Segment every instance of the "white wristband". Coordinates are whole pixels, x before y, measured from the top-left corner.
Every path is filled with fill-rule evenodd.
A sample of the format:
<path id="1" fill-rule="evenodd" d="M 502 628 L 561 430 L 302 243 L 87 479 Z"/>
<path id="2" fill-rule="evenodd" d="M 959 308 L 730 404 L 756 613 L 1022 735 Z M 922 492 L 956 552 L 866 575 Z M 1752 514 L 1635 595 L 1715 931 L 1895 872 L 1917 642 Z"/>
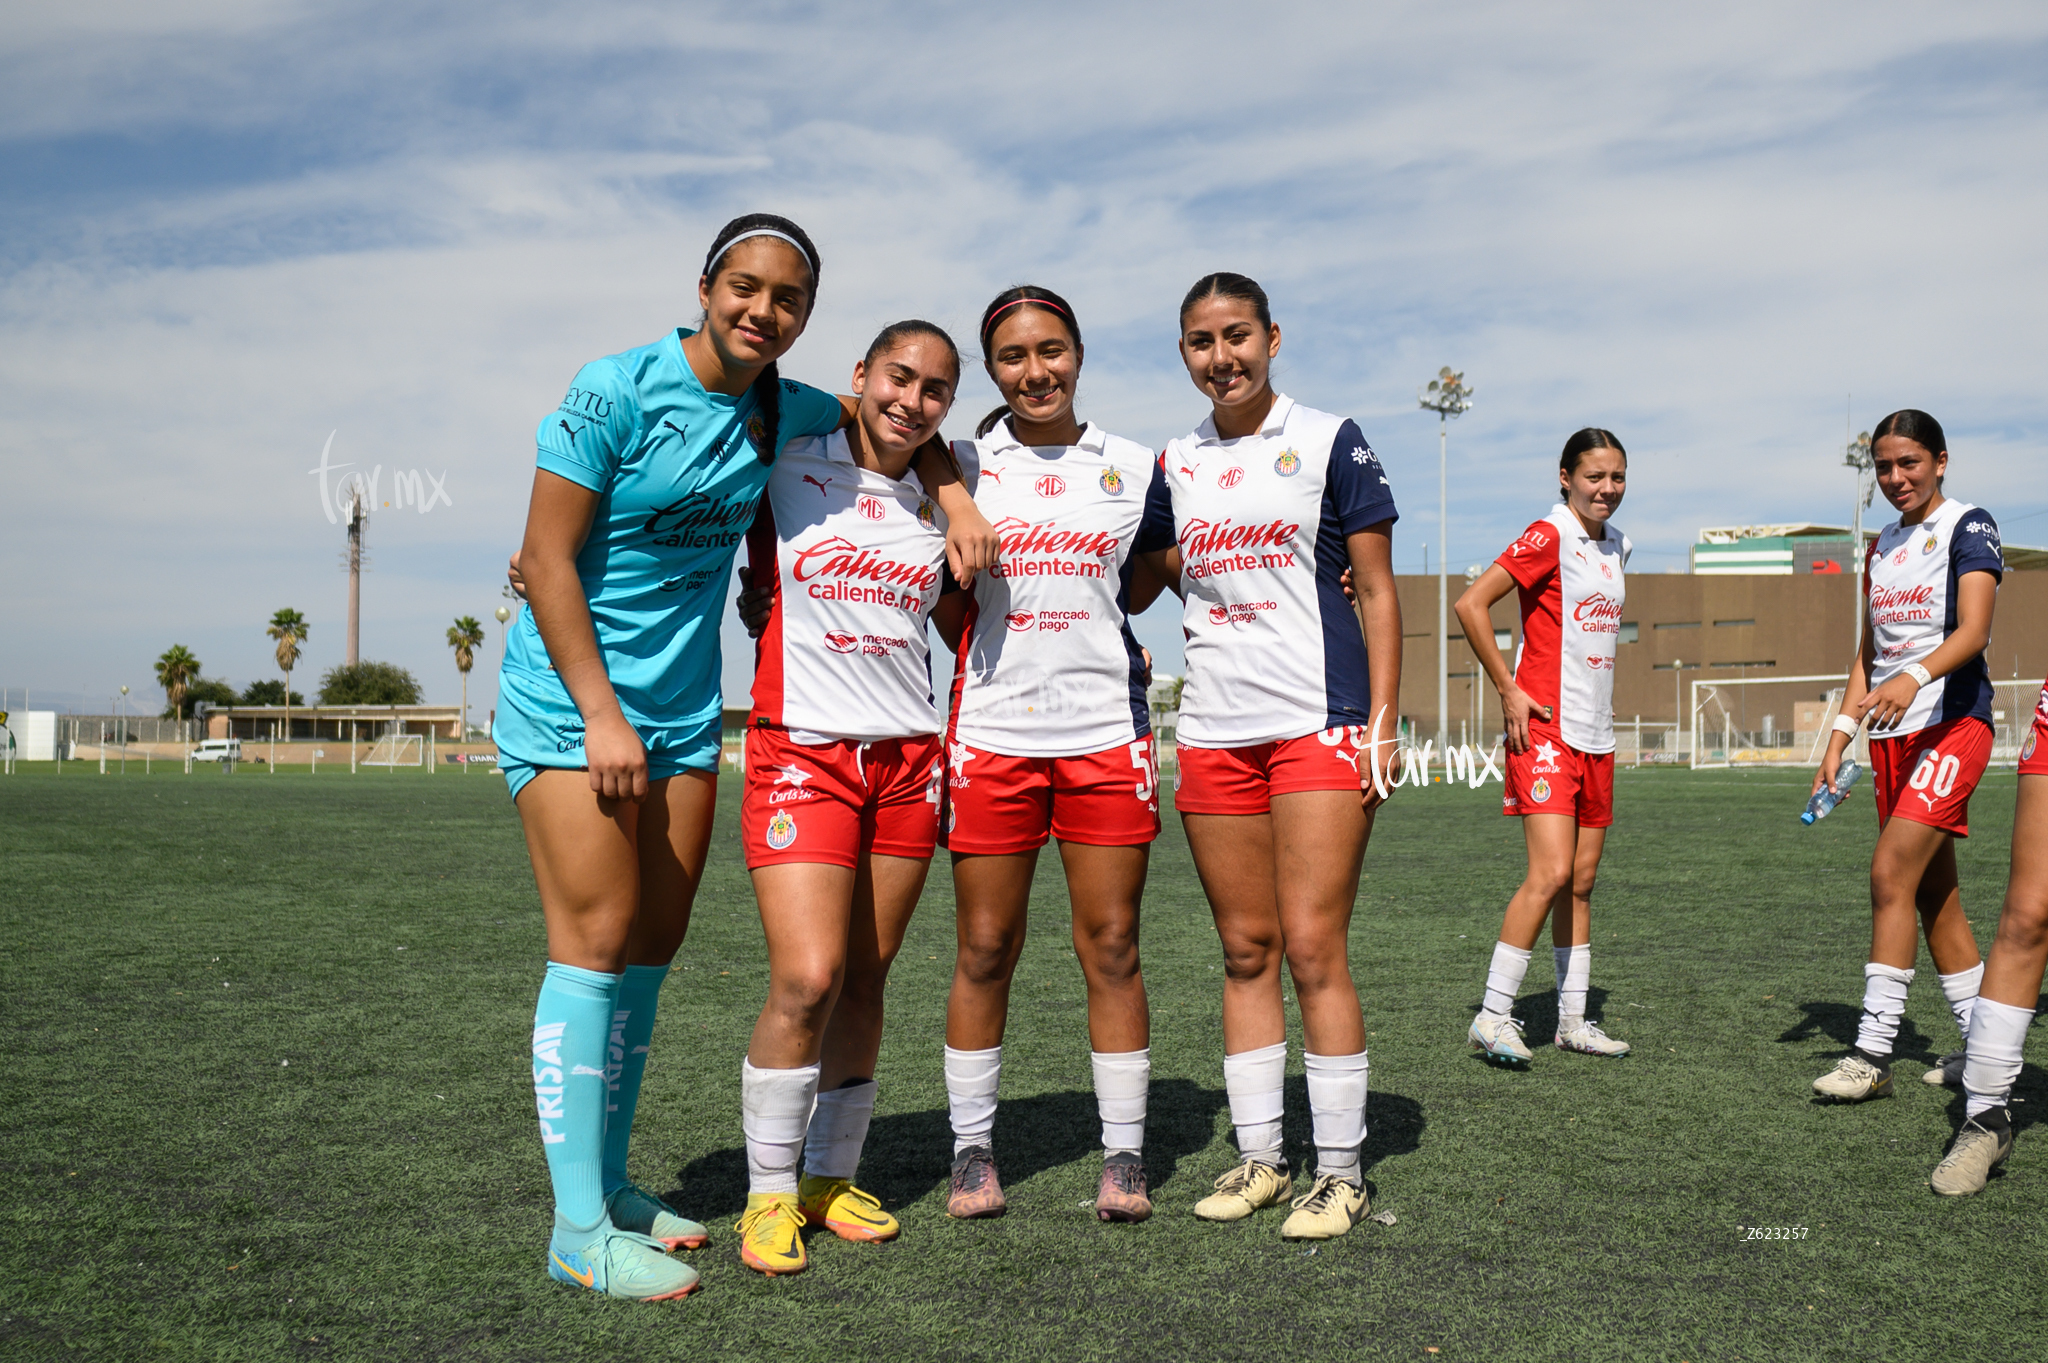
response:
<path id="1" fill-rule="evenodd" d="M 1846 715 L 1838 715 L 1833 722 L 1833 730 L 1843 734 L 1853 739 L 1860 731 L 1860 722 Z"/>
<path id="2" fill-rule="evenodd" d="M 1912 677 L 1921 688 L 1931 684 L 1932 677 L 1928 670 L 1923 666 L 1917 663 L 1909 663 L 1901 669 L 1902 673 Z"/>

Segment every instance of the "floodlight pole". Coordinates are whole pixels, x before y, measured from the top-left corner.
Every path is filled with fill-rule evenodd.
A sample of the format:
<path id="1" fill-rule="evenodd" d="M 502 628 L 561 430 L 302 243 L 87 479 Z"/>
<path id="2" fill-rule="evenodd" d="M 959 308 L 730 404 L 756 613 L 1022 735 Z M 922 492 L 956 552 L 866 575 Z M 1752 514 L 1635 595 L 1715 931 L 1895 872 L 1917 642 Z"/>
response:
<path id="1" fill-rule="evenodd" d="M 1855 588 L 1852 599 L 1855 616 L 1852 658 L 1860 658 L 1864 622 L 1863 595 L 1862 591 L 1866 557 L 1862 526 L 1863 511 L 1870 505 L 1875 493 L 1874 460 L 1872 438 L 1866 431 L 1847 443 L 1843 460 L 1844 465 L 1857 471 L 1857 495 L 1852 517 L 1852 555 L 1854 560 Z"/>
<path id="2" fill-rule="evenodd" d="M 1464 385 L 1463 374 L 1445 366 L 1440 371 L 1439 376 L 1418 392 L 1418 405 L 1439 415 L 1440 431 L 1440 486 L 1438 563 L 1439 593 L 1437 683 L 1437 750 L 1446 751 L 1448 734 L 1448 628 L 1447 421 L 1471 408 L 1470 390 Z"/>

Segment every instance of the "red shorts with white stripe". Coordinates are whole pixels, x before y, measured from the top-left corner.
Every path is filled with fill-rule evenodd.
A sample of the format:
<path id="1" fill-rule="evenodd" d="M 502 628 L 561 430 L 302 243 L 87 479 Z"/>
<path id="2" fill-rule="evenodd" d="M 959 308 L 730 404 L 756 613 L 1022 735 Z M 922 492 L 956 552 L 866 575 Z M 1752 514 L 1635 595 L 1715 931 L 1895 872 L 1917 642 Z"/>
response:
<path id="1" fill-rule="evenodd" d="M 2027 735 L 2022 742 L 2018 770 L 2020 775 L 2048 775 L 2048 715 L 2037 712 Z"/>
<path id="2" fill-rule="evenodd" d="M 855 868 L 861 855 L 870 852 L 906 858 L 931 858 L 935 844 L 943 741 L 935 734 L 869 742 L 839 741 L 817 747 L 794 742 L 785 731 L 755 728 L 746 733 L 746 771 L 741 813 L 744 853 L 748 869 L 787 863 L 825 863 Z"/>
<path id="3" fill-rule="evenodd" d="M 1968 837 L 1968 801 L 1988 765 L 1994 738 L 1991 727 L 1976 717 L 1963 717 L 1895 738 L 1873 738 L 1870 742 L 1873 787 L 1881 826 L 1894 816 Z"/>
<path id="4" fill-rule="evenodd" d="M 1558 726 L 1531 721 L 1529 747 L 1521 754 L 1507 753 L 1502 813 L 1512 817 L 1539 814 L 1560 814 L 1572 817 L 1581 828 L 1604 828 L 1613 825 L 1614 754 L 1585 754 L 1564 743 Z"/>
<path id="5" fill-rule="evenodd" d="M 1086 845 L 1123 846 L 1150 844 L 1159 834 L 1156 757 L 1150 737 L 1091 754 L 1051 758 L 1006 756 L 956 742 L 949 744 L 947 760 L 945 842 L 951 852 L 972 855 L 1010 855 L 1042 847 L 1050 837 Z"/>
<path id="6" fill-rule="evenodd" d="M 1308 791 L 1335 790 L 1360 791 L 1361 728 L 1335 728 L 1296 738 L 1230 748 L 1179 747 L 1174 806 L 1182 814 L 1254 815 L 1270 812 L 1270 796 Z"/>

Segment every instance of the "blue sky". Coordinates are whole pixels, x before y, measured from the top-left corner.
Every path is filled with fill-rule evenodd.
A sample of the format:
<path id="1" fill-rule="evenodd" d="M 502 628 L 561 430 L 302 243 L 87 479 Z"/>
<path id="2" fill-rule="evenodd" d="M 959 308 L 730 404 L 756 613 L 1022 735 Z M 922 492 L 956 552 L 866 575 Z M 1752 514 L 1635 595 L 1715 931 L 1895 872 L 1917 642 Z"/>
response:
<path id="1" fill-rule="evenodd" d="M 1900 405 L 1933 410 L 1952 435 L 1951 493 L 1991 507 L 2016 543 L 2048 543 L 2048 396 L 2039 382 L 2048 127 L 2048 12 L 2031 5 L 1725 5 L 1684 15 L 1630 5 L 1069 5 L 323 4 L 30 4 L 0 38 L 0 461 L 1 684 L 46 703 L 96 709 L 123 682 L 152 698 L 150 660 L 179 641 L 237 686 L 274 671 L 262 623 L 284 605 L 314 621 L 302 680 L 341 658 L 346 581 L 311 471 L 321 458 L 441 479 L 450 501 L 372 516 L 363 651 L 414 669 L 434 701 L 454 701 L 457 677 L 441 635 L 455 614 L 488 615 L 523 518 L 535 426 L 584 359 L 642 343 L 691 318 L 695 272 L 711 232 L 734 213 L 766 207 L 804 222 L 826 256 L 818 314 L 785 371 L 840 388 L 867 336 L 893 317 L 927 315 L 965 336 L 993 291 L 1029 279 L 1068 295 L 1087 329 L 1083 415 L 1156 446 L 1203 414 L 1173 352 L 1175 303 L 1195 276 L 1228 267 L 1265 283 L 1286 336 L 1279 383 L 1302 401 L 1355 416 L 1385 460 L 1405 510 L 1396 545 L 1403 572 L 1436 555 L 1434 427 L 1414 393 L 1444 363 L 1465 370 L 1479 405 L 1452 428 L 1450 563 L 1482 562 L 1549 505 L 1555 450 L 1581 424 L 1611 426 L 1630 446 L 1637 571 L 1678 567 L 1698 525 L 1848 516 L 1852 482 L 1839 465 L 1846 402 L 1857 430 Z M 1162 608 L 1139 631 L 1172 667 L 1176 625 Z M 951 424 L 964 430 L 994 399 L 974 375 Z M 728 645 L 728 696 L 743 695 L 747 654 Z M 471 705 L 491 705 L 490 669 L 478 668 Z"/>

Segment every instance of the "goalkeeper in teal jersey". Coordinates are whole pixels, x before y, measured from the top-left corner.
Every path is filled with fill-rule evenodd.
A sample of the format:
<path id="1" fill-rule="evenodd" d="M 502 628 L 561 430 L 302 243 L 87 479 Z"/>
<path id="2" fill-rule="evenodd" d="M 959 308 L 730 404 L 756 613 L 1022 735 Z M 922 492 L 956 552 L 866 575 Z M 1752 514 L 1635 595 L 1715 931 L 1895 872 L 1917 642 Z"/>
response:
<path id="1" fill-rule="evenodd" d="M 706 1231 L 627 1178 L 627 1147 L 661 984 L 685 931 L 712 829 L 721 710 L 718 622 L 731 565 L 778 452 L 790 439 L 833 431 L 847 419 L 840 399 L 779 377 L 777 362 L 801 334 L 813 308 L 821 262 L 806 233 L 787 219 L 756 213 L 729 222 L 711 245 L 699 283 L 702 326 L 588 364 L 538 431 L 538 468 L 517 568 L 529 603 L 509 638 L 494 736 L 525 833 L 548 931 L 548 963 L 534 1018 L 531 1077 L 556 1208 L 547 1269 L 556 1280 L 639 1301 L 680 1297 L 695 1288 L 698 1274 L 670 1252 L 703 1244 Z M 958 574 L 993 563 L 995 538 L 955 475 L 927 457 L 921 471 L 954 527 L 948 548 Z"/>

